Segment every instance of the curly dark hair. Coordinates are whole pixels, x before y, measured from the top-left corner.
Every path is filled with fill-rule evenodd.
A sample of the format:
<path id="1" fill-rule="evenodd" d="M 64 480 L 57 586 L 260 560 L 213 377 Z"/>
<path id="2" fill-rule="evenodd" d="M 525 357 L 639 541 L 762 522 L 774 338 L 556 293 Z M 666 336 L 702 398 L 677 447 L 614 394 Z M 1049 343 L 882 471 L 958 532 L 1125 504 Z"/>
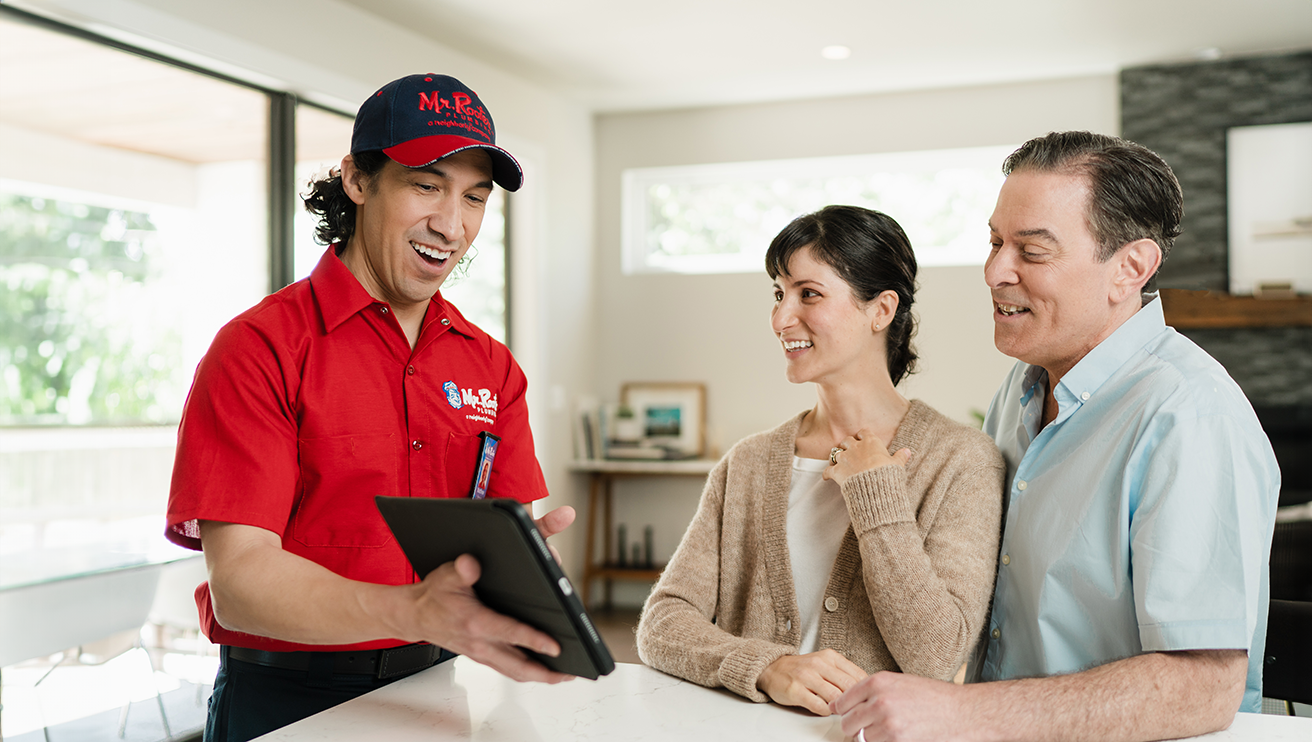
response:
<path id="1" fill-rule="evenodd" d="M 340 169 L 332 168 L 327 177 L 308 183 L 310 191 L 301 197 L 307 211 L 318 216 L 319 222 L 315 229 L 315 241 L 322 245 L 345 244 L 354 232 L 356 212 L 356 205 L 344 191 Z M 389 158 L 382 151 L 363 151 L 352 155 L 353 163 L 364 175 L 372 177 L 382 170 Z"/>
<path id="2" fill-rule="evenodd" d="M 916 286 L 917 263 L 913 249 L 904 231 L 894 219 L 880 212 L 856 206 L 832 205 L 793 220 L 772 241 L 765 256 L 765 268 L 772 279 L 788 274 L 787 266 L 795 252 L 808 247 L 814 257 L 832 268 L 848 285 L 859 302 L 869 302 L 885 291 L 892 290 L 898 295 L 898 306 L 886 332 L 886 357 L 889 374 L 895 385 L 915 370 L 917 355 L 911 341 L 916 331 L 917 320 L 911 310 Z"/>

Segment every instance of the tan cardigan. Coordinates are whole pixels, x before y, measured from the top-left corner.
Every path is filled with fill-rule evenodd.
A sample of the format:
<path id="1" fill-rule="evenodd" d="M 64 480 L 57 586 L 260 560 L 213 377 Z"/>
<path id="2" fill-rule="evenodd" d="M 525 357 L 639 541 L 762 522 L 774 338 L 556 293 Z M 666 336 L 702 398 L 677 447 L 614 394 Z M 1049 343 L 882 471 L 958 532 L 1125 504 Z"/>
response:
<path id="1" fill-rule="evenodd" d="M 915 399 L 889 447 L 890 453 L 908 447 L 913 454 L 908 467 L 886 466 L 851 477 L 841 490 L 853 523 L 841 545 L 827 586 L 820 625 L 819 648 L 833 648 L 867 671 L 899 670 L 942 679 L 953 678 L 983 630 L 995 576 L 1005 470 L 1003 459 L 987 435 L 952 421 Z M 785 532 L 795 441 L 802 414 L 773 430 L 751 436 L 737 443 L 710 473 L 696 516 L 644 607 L 637 633 L 639 656 L 649 666 L 705 686 L 726 688 L 757 702 L 769 700 L 755 685 L 759 676 L 776 658 L 798 653 L 801 629 Z"/>

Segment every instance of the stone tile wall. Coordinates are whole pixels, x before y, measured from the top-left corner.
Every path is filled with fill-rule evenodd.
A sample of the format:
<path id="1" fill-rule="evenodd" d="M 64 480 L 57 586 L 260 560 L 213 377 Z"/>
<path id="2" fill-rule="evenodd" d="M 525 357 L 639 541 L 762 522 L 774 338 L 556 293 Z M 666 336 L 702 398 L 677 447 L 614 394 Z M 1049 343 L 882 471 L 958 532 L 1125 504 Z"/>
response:
<path id="1" fill-rule="evenodd" d="M 1312 50 L 1287 54 L 1183 64 L 1126 68 L 1120 75 L 1123 136 L 1157 152 L 1172 166 L 1185 192 L 1184 230 L 1162 270 L 1159 285 L 1164 288 L 1227 290 L 1226 131 L 1228 127 L 1312 121 Z M 1225 330 L 1190 330 L 1185 333 L 1225 365 L 1255 406 L 1312 405 L 1312 327 Z"/>

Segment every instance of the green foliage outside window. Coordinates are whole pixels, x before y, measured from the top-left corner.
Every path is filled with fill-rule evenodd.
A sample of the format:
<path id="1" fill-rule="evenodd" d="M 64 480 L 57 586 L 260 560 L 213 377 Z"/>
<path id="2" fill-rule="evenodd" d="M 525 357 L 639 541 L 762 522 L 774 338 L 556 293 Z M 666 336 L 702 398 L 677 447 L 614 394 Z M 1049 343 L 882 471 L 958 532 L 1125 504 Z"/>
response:
<path id="1" fill-rule="evenodd" d="M 126 424 L 176 422 L 186 379 L 180 379 L 181 336 L 159 312 L 157 290 L 152 281 L 160 271 L 161 248 L 156 227 L 147 213 L 18 195 L 0 194 L 0 425 Z"/>
<path id="2" fill-rule="evenodd" d="M 721 182 L 660 183 L 647 189 L 648 241 L 655 256 L 688 256 L 748 253 L 762 256 L 772 237 L 794 218 L 831 204 L 852 204 L 878 209 L 895 217 L 920 253 L 959 242 L 963 236 L 982 246 L 987 234 L 980 235 L 1001 179 L 996 173 L 959 168 L 935 172 L 881 173 L 861 176 L 789 177 Z"/>

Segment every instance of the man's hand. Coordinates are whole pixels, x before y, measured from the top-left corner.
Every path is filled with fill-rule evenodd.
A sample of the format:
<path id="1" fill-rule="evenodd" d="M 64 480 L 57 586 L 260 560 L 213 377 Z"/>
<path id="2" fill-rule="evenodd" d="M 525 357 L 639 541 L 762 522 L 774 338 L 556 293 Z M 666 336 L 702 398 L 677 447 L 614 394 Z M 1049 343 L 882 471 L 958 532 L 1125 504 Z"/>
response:
<path id="1" fill-rule="evenodd" d="M 962 687 L 952 683 L 894 672 L 878 672 L 857 683 L 829 705 L 829 710 L 842 716 L 841 728 L 845 736 L 854 737 L 863 730 L 865 742 L 906 742 L 916 740 L 936 742 L 958 739 L 969 727 L 960 717 L 965 707 L 961 698 Z"/>
<path id="2" fill-rule="evenodd" d="M 1058 739 L 1134 742 L 1192 737 L 1228 728 L 1242 701 L 1247 671 L 1247 656 L 1245 650 L 1194 650 L 1173 652 L 1151 652 L 1066 675 L 961 685 L 892 672 L 879 672 L 856 684 L 830 707 L 842 717 L 841 729 L 848 736 L 863 730 L 866 742 L 926 740 L 1000 739 L 1043 742 Z"/>
<path id="3" fill-rule="evenodd" d="M 563 506 L 550 511 L 534 521 L 545 540 L 563 531 L 575 520 L 576 514 L 573 508 L 569 506 Z M 549 549 L 558 564 L 562 561 L 560 555 L 553 545 L 548 544 Z"/>
<path id="4" fill-rule="evenodd" d="M 486 665 L 515 680 L 557 683 L 574 677 L 552 671 L 527 656 L 524 649 L 552 657 L 560 655 L 560 645 L 546 634 L 486 607 L 476 597 L 472 587 L 479 579 L 481 567 L 475 557 L 465 554 L 435 570 L 416 586 L 420 638 Z"/>
<path id="5" fill-rule="evenodd" d="M 218 621 L 227 629 L 305 644 L 350 644 L 392 637 L 411 642 L 426 641 L 467 656 L 514 679 L 555 683 L 572 677 L 551 671 L 526 655 L 525 649 L 549 656 L 558 656 L 559 646 L 549 635 L 483 606 L 472 590 L 482 571 L 475 557 L 465 555 L 438 568 L 418 584 L 386 585 L 349 580 L 317 564 L 282 549 L 280 536 L 264 529 L 246 525 L 203 521 L 201 528 L 212 599 Z M 572 512 L 555 512 L 544 517 L 552 534 L 572 521 Z"/>
<path id="6" fill-rule="evenodd" d="M 832 648 L 817 652 L 801 655 L 786 655 L 776 660 L 765 669 L 757 681 L 757 687 L 780 705 L 803 707 L 820 716 L 828 716 L 831 712 L 829 704 L 867 675 L 865 671 Z"/>

